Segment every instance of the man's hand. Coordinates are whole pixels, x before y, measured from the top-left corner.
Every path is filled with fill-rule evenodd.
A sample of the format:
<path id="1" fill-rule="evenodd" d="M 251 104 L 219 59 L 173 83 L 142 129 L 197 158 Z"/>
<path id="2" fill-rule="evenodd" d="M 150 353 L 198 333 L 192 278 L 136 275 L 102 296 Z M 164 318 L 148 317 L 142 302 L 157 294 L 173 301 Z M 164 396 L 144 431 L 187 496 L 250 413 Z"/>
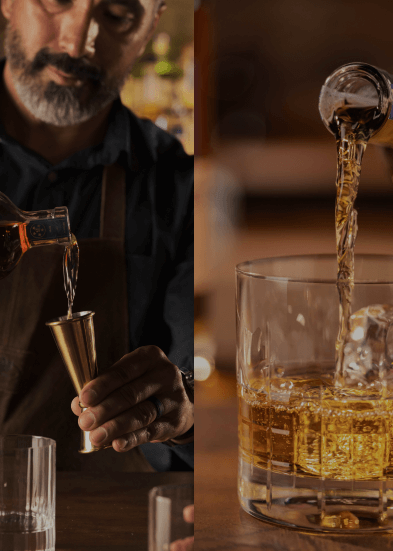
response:
<path id="1" fill-rule="evenodd" d="M 141 444 L 148 442 L 163 442 L 170 439 L 176 439 L 188 431 L 193 426 L 193 406 L 184 387 L 180 370 L 170 362 L 162 350 L 155 346 L 143 346 L 126 355 L 106 372 L 87 384 L 76 398 L 72 401 L 71 408 L 75 415 L 79 416 L 79 425 L 82 430 L 90 431 L 90 439 L 93 444 L 99 446 L 112 445 L 117 452 L 125 452 Z M 146 399 L 154 395 L 162 402 L 164 410 L 163 415 L 157 420 L 157 410 L 153 403 Z M 79 403 L 88 408 L 82 415 Z"/>

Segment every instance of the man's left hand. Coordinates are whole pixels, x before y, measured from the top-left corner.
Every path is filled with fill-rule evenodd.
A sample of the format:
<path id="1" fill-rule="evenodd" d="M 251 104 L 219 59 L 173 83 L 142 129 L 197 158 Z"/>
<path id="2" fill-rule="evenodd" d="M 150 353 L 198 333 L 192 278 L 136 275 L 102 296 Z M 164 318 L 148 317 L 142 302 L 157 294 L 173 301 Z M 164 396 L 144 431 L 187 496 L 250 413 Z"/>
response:
<path id="1" fill-rule="evenodd" d="M 71 407 L 75 415 L 79 416 L 79 425 L 82 430 L 90 431 L 90 439 L 93 444 L 101 447 L 112 445 L 117 452 L 125 452 L 146 442 L 161 442 L 182 437 L 193 425 L 193 405 L 184 387 L 180 370 L 172 364 L 161 349 L 155 346 L 143 346 L 126 355 L 106 372 L 89 382 L 72 402 Z M 157 410 L 154 404 L 147 399 L 152 396 L 158 398 L 163 406 L 163 415 L 157 420 Z M 88 409 L 82 413 L 79 403 Z"/>

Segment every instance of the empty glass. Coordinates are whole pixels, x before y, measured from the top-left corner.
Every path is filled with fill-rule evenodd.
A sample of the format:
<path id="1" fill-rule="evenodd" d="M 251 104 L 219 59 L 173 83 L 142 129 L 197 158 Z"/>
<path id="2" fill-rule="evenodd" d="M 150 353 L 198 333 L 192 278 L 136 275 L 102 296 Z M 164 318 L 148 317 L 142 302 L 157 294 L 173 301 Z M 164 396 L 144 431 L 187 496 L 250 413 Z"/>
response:
<path id="1" fill-rule="evenodd" d="M 55 551 L 55 501 L 56 479 L 56 442 L 48 438 L 33 436 L 9 435 L 0 437 L 0 551 Z"/>

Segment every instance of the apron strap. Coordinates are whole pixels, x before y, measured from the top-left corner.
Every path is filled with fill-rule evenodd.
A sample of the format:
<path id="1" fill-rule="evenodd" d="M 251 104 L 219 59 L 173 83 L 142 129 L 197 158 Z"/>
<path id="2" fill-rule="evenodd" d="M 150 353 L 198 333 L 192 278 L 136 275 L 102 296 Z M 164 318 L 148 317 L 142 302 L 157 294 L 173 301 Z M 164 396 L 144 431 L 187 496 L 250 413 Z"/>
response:
<path id="1" fill-rule="evenodd" d="M 102 186 L 101 211 L 100 216 L 100 238 L 118 240 L 124 242 L 125 238 L 126 197 L 126 177 L 124 168 L 117 163 L 104 167 L 103 173 Z"/>

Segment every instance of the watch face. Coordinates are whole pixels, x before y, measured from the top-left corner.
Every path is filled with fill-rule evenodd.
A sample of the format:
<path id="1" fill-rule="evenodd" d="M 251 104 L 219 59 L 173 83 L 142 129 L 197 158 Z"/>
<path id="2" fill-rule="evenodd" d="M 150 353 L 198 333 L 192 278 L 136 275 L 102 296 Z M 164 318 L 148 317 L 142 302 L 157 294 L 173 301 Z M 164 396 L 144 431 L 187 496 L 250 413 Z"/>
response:
<path id="1" fill-rule="evenodd" d="M 179 368 L 182 373 L 183 378 L 184 382 L 189 388 L 193 390 L 194 388 L 194 372 L 191 370 L 186 369 L 188 368 Z"/>
<path id="2" fill-rule="evenodd" d="M 179 368 L 183 375 L 183 376 L 189 380 L 193 380 L 194 378 L 194 371 L 186 368 L 184 367 L 180 367 L 182 368 Z"/>

